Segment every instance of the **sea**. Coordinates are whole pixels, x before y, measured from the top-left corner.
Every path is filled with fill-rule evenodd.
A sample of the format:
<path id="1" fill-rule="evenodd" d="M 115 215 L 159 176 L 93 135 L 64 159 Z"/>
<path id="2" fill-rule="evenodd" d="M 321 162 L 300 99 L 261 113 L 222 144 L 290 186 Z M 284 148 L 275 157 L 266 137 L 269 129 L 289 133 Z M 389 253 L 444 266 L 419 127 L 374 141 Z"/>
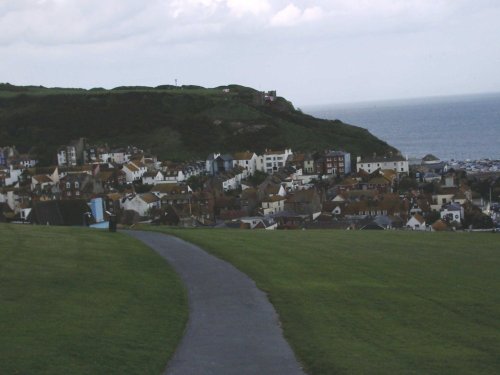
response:
<path id="1" fill-rule="evenodd" d="M 387 101 L 323 105 L 303 107 L 304 112 L 323 119 L 338 119 L 346 123 L 366 128 L 374 135 L 400 150 L 402 154 L 411 158 L 420 158 L 428 154 L 432 154 L 443 160 L 478 160 L 483 159 L 500 160 L 500 93 L 488 94 L 440 97 Z"/>

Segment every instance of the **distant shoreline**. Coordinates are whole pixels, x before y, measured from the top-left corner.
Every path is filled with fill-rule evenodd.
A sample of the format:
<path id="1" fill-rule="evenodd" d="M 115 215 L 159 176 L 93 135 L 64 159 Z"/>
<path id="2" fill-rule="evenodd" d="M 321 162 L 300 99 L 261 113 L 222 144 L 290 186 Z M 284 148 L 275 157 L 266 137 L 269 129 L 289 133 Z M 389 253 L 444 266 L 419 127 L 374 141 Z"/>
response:
<path id="1" fill-rule="evenodd" d="M 301 109 L 307 113 L 307 110 L 312 110 L 314 111 L 326 108 L 361 108 L 380 107 L 378 106 L 387 107 L 405 105 L 415 105 L 427 103 L 449 102 L 447 101 L 459 102 L 465 100 L 484 98 L 493 98 L 500 97 L 500 91 L 496 92 L 477 93 L 467 94 L 445 95 L 440 95 L 420 97 L 403 98 L 401 99 L 395 98 L 391 99 L 369 100 L 355 101 L 335 102 L 320 104 L 301 105 Z"/>
<path id="2" fill-rule="evenodd" d="M 343 104 L 321 105 L 310 107 L 303 107 L 304 111 L 316 117 L 330 120 L 339 119 L 345 123 L 352 124 L 366 129 L 372 134 L 397 148 L 404 155 L 415 157 L 422 157 L 427 154 L 431 153 L 437 156 L 442 160 L 463 160 L 500 159 L 500 146 L 497 141 L 500 137 L 500 93 L 486 93 L 481 94 L 435 97 L 400 100 Z"/>

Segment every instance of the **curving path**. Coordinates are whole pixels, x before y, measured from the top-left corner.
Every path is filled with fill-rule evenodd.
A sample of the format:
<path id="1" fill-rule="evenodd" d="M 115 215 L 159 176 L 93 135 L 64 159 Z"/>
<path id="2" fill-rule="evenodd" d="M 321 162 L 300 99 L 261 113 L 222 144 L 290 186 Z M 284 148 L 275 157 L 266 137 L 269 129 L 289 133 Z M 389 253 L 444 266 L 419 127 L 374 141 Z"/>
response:
<path id="1" fill-rule="evenodd" d="M 163 374 L 170 375 L 224 375 L 228 374 L 249 375 L 304 375 L 290 347 L 283 337 L 277 314 L 264 293 L 258 289 L 251 279 L 228 263 L 210 255 L 198 247 L 175 237 L 153 232 L 125 231 L 131 236 L 140 240 L 152 248 L 168 261 L 179 275 L 188 291 L 190 313 L 185 335 Z"/>

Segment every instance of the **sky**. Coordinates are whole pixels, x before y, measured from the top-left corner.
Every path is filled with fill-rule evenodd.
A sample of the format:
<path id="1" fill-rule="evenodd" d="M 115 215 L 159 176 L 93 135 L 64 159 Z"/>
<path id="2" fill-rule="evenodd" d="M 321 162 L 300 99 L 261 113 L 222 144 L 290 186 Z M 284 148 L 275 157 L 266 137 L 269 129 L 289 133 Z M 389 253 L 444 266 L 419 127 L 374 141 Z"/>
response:
<path id="1" fill-rule="evenodd" d="M 212 87 L 230 84 L 240 84 L 262 90 L 275 90 L 299 107 L 309 105 L 490 92 L 500 92 L 500 0 L 47 0 L 0 0 L 0 81 L 18 85 L 35 85 L 84 88 L 135 85 L 190 84 Z"/>

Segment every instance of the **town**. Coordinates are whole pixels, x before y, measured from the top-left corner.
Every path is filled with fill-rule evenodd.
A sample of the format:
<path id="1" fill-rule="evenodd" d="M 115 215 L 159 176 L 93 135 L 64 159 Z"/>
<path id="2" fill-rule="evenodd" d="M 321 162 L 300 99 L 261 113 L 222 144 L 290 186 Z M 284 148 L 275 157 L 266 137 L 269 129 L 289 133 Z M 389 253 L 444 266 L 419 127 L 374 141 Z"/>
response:
<path id="1" fill-rule="evenodd" d="M 202 226 L 250 229 L 395 229 L 425 231 L 464 230 L 493 230 L 500 227 L 500 204 L 496 203 L 500 189 L 500 160 L 461 161 L 442 161 L 430 154 L 420 159 L 409 159 L 399 154 L 377 155 L 362 158 L 340 150 L 326 150 L 308 153 L 295 152 L 288 148 L 257 153 L 247 150 L 231 154 L 213 153 L 202 160 L 184 162 L 163 160 L 134 146 L 119 148 L 92 145 L 82 138 L 59 148 L 54 158 L 58 165 L 39 167 L 36 158 L 18 152 L 14 146 L 0 147 L 0 221 L 46 225 L 72 225 L 108 228 L 110 221 L 127 226 L 146 223 L 192 227 Z"/>

